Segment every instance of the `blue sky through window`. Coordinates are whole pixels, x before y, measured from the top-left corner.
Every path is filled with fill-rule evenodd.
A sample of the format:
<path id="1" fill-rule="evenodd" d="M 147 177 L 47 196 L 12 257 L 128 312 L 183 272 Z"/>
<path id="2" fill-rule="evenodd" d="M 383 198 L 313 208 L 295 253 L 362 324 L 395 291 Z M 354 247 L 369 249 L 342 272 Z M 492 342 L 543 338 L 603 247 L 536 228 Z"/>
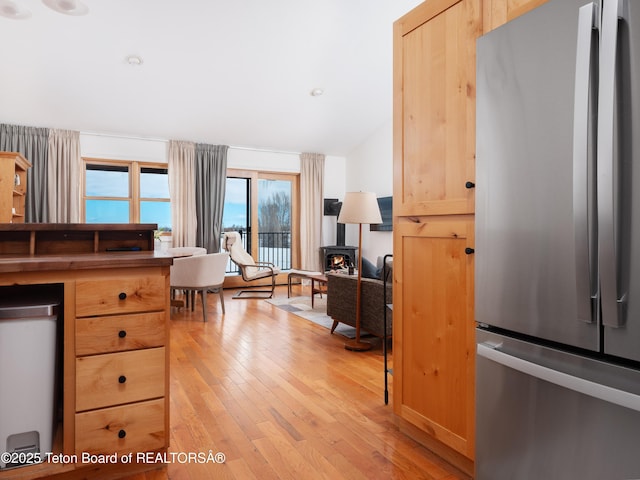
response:
<path id="1" fill-rule="evenodd" d="M 223 217 L 223 229 L 237 226 L 247 227 L 247 190 L 249 187 L 249 182 L 244 178 L 235 178 L 229 177 L 226 182 L 225 201 Z M 290 198 L 291 194 L 291 181 L 259 179 L 258 183 L 259 187 L 259 195 L 263 199 L 279 192 L 285 192 Z"/>
<path id="2" fill-rule="evenodd" d="M 129 175 L 128 166 L 117 166 L 87 165 L 86 174 L 86 196 L 91 197 L 111 197 L 111 199 L 87 199 L 85 203 L 85 222 L 90 223 L 129 223 Z M 140 223 L 156 223 L 161 230 L 171 229 L 171 208 L 169 202 L 147 201 L 143 199 L 154 199 L 169 198 L 168 177 L 165 169 L 142 167 L 140 175 Z M 122 198 L 122 200 L 117 200 L 113 198 Z"/>
<path id="3" fill-rule="evenodd" d="M 224 210 L 223 215 L 223 229 L 241 226 L 246 228 L 247 224 L 247 190 L 249 187 L 249 182 L 243 178 L 227 178 L 226 182 Z"/>
<path id="4" fill-rule="evenodd" d="M 85 213 L 86 223 L 129 223 L 129 202 L 124 200 L 87 200 L 85 204 Z"/>

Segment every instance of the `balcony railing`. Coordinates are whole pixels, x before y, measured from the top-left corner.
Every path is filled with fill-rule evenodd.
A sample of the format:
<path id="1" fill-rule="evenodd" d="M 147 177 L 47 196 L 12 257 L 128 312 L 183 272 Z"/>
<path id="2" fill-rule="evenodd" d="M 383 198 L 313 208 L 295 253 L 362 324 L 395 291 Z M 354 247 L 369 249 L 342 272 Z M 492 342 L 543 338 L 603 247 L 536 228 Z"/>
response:
<path id="1" fill-rule="evenodd" d="M 254 260 L 261 262 L 271 262 L 282 270 L 291 270 L 291 232 L 258 232 L 258 258 Z M 239 231 L 243 247 L 248 253 L 251 253 L 247 243 L 247 232 Z M 227 273 L 232 273 L 241 274 L 235 263 L 229 260 L 227 267 Z"/>

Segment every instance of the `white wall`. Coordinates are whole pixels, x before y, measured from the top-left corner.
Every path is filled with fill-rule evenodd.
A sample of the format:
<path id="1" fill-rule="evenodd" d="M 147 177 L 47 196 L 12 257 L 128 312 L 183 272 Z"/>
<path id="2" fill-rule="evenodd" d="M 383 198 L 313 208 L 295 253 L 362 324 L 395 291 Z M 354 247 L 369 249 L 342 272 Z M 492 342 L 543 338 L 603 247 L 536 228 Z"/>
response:
<path id="1" fill-rule="evenodd" d="M 148 139 L 91 133 L 80 133 L 81 156 L 92 158 L 99 158 L 115 160 L 132 160 L 167 163 L 168 143 L 166 140 L 158 139 Z"/>
<path id="2" fill-rule="evenodd" d="M 337 198 L 341 201 L 344 197 L 345 191 L 346 165 L 346 160 L 342 157 L 325 157 L 325 164 L 324 191 L 324 198 Z M 323 216 L 323 240 L 322 245 L 336 245 L 337 229 L 336 216 Z"/>
<path id="3" fill-rule="evenodd" d="M 298 153 L 286 152 L 276 152 L 243 148 L 230 147 L 228 153 L 227 161 L 228 168 L 269 171 L 281 173 L 300 173 L 300 161 Z"/>
<path id="4" fill-rule="evenodd" d="M 375 192 L 377 197 L 391 196 L 393 192 L 393 135 L 392 118 L 378 129 L 359 146 L 347 155 L 345 191 L 370 191 Z M 363 256 L 375 264 L 377 257 L 392 253 L 393 245 L 393 232 L 370 232 L 368 226 L 363 225 L 363 235 L 362 244 Z M 358 246 L 358 227 L 354 225 L 346 225 L 346 244 Z"/>

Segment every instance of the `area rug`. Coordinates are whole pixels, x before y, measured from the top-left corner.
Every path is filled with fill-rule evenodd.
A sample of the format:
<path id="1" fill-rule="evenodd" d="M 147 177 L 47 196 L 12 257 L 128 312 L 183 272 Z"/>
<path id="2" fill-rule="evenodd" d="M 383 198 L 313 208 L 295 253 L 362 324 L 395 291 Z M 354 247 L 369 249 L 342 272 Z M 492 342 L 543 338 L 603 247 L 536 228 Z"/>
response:
<path id="1" fill-rule="evenodd" d="M 326 296 L 321 297 L 316 296 L 314 300 L 314 306 L 312 309 L 310 296 L 302 296 L 287 298 L 273 298 L 266 301 L 281 309 L 319 325 L 324 327 L 330 330 L 334 320 L 326 314 Z M 341 323 L 339 323 L 334 333 L 339 334 L 347 338 L 355 338 L 355 328 Z"/>

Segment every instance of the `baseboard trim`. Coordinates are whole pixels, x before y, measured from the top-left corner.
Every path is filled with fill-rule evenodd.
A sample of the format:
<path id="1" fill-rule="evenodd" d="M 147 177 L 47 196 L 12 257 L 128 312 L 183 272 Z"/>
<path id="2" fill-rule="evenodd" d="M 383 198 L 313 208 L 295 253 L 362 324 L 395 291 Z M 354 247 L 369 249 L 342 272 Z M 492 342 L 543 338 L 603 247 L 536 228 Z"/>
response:
<path id="1" fill-rule="evenodd" d="M 400 431 L 425 447 L 467 476 L 472 479 L 475 473 L 475 465 L 474 461 L 468 458 L 424 432 L 409 422 L 395 415 L 394 415 L 396 423 Z"/>

